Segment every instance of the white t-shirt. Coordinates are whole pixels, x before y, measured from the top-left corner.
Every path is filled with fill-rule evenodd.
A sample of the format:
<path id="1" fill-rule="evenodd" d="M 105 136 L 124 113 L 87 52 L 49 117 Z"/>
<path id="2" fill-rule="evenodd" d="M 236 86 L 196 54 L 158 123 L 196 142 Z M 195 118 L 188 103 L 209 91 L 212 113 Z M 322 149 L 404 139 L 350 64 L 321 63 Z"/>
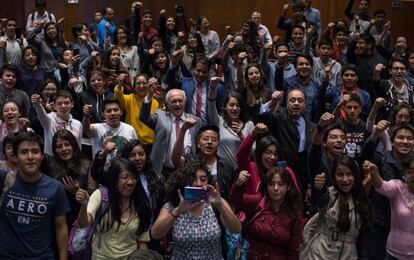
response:
<path id="1" fill-rule="evenodd" d="M 210 172 L 212 176 L 214 181 L 213 182 L 217 181 L 217 160 L 214 160 L 216 161 L 212 164 L 206 164 L 206 165 Z"/>
<path id="2" fill-rule="evenodd" d="M 134 128 L 131 125 L 121 122 L 120 126 L 116 128 L 113 128 L 106 123 L 100 123 L 90 124 L 95 129 L 94 133 L 91 137 L 93 159 L 97 152 L 104 148 L 107 142 L 110 141 L 115 142 L 116 148 L 109 154 L 107 158 L 107 162 L 112 160 L 115 156 L 118 149 L 119 149 L 128 141 L 134 139 L 138 139 L 137 135 Z"/>

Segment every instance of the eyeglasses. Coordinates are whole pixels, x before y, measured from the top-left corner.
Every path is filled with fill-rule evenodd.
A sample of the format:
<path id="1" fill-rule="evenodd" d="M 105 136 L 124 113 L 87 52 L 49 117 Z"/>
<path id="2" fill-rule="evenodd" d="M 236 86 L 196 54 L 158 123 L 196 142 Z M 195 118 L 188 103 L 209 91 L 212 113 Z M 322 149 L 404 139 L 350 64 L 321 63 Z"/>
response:
<path id="1" fill-rule="evenodd" d="M 137 181 L 137 177 L 132 175 L 128 175 L 126 176 L 119 176 L 119 179 L 123 181 L 127 181 L 125 182 L 130 181 L 135 182 Z"/>

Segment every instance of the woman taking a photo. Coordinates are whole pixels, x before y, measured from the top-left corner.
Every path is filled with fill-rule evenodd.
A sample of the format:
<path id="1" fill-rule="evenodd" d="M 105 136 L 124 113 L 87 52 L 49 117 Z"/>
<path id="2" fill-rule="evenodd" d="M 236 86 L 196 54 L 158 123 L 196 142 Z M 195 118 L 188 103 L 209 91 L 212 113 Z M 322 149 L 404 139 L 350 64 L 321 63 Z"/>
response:
<path id="1" fill-rule="evenodd" d="M 152 238 L 159 239 L 167 235 L 168 231 L 172 229 L 172 238 L 174 245 L 172 260 L 181 259 L 223 259 L 221 243 L 221 224 L 235 234 L 241 231 L 241 224 L 232 211 L 228 203 L 220 197 L 220 193 L 216 188 L 211 185 L 212 177 L 205 165 L 199 162 L 191 162 L 174 172 L 167 181 L 166 188 L 166 198 L 167 202 L 162 209 L 158 217 L 151 230 Z M 207 200 L 193 201 L 185 200 L 182 195 L 186 186 L 201 187 L 207 192 Z"/>
<path id="2" fill-rule="evenodd" d="M 92 239 L 92 259 L 126 259 L 138 249 L 146 249 L 150 239 L 147 231 L 150 225 L 151 217 L 151 213 L 144 189 L 138 179 L 136 168 L 129 160 L 121 158 L 113 160 L 107 176 L 109 205 L 106 213 L 100 220 Z M 76 199 L 81 205 L 78 220 L 80 228 L 90 225 L 94 220 L 96 215 L 100 208 L 102 201 L 101 191 L 97 190 L 89 197 L 88 193 L 83 189 L 79 189 L 76 194 Z M 112 242 L 115 235 L 117 238 L 116 243 Z"/>
<path id="3" fill-rule="evenodd" d="M 131 93 L 132 91 L 131 82 L 129 72 L 122 64 L 121 59 L 121 51 L 117 46 L 112 46 L 105 50 L 105 52 L 102 63 L 102 70 L 106 75 L 106 85 L 112 93 L 115 87 L 118 83 L 118 81 L 122 81 L 123 83 L 125 93 Z"/>
<path id="4" fill-rule="evenodd" d="M 308 236 L 304 230 L 304 241 L 305 245 L 301 251 L 300 258 L 304 260 L 311 259 L 320 259 L 324 257 L 329 257 L 329 259 L 360 259 L 366 252 L 366 244 L 363 236 L 367 234 L 371 224 L 371 212 L 366 194 L 362 184 L 362 174 L 359 172 L 357 164 L 348 156 L 342 155 L 333 163 L 331 172 L 334 185 L 328 188 L 325 185 L 326 178 L 325 173 L 317 174 L 314 180 L 314 189 L 312 193 L 313 199 L 319 211 L 306 225 L 305 229 L 316 221 L 318 226 L 319 232 Z"/>
<path id="5" fill-rule="evenodd" d="M 302 226 L 303 228 L 301 195 L 294 174 L 283 168 L 276 167 L 267 172 L 260 186 L 260 193 L 256 194 L 244 194 L 247 172 L 241 172 L 237 181 L 233 184 L 231 194 L 231 199 L 236 207 L 241 209 L 247 216 L 248 224 L 246 232 L 246 238 L 249 243 L 249 259 L 273 259 L 271 260 L 297 259 L 299 254 L 299 247 L 301 240 Z"/>

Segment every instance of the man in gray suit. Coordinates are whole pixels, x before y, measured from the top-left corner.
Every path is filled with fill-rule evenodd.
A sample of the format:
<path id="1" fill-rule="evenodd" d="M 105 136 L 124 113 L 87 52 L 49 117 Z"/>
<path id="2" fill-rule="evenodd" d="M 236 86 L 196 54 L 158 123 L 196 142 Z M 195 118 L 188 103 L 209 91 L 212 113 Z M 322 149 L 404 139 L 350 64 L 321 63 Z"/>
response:
<path id="1" fill-rule="evenodd" d="M 171 172 L 175 169 L 174 165 L 171 160 L 171 154 L 173 147 L 186 118 L 191 117 L 195 118 L 197 122 L 190 130 L 186 132 L 184 143 L 184 151 L 187 153 L 191 153 L 195 154 L 196 148 L 196 138 L 198 130 L 201 126 L 202 122 L 201 119 L 190 114 L 184 113 L 185 101 L 186 101 L 185 92 L 178 89 L 171 89 L 166 96 L 166 105 L 169 111 L 165 111 L 158 109 L 152 114 L 150 114 L 151 101 L 153 93 L 149 92 L 142 106 L 139 119 L 150 128 L 154 130 L 155 136 L 150 157 L 153 164 L 153 168 L 157 173 L 162 174 L 167 178 Z"/>

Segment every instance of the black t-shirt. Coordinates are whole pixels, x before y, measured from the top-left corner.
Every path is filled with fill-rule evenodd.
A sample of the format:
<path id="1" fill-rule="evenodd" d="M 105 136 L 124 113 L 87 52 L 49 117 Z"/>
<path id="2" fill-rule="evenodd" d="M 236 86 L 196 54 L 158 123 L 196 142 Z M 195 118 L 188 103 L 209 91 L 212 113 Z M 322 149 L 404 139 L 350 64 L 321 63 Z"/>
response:
<path id="1" fill-rule="evenodd" d="M 354 125 L 350 124 L 343 119 L 341 119 L 337 122 L 344 128 L 346 136 L 346 145 L 343 154 L 355 159 L 361 154 L 364 144 L 369 135 L 369 133 L 366 128 L 366 123 L 361 120 L 360 120 L 358 124 Z"/>

